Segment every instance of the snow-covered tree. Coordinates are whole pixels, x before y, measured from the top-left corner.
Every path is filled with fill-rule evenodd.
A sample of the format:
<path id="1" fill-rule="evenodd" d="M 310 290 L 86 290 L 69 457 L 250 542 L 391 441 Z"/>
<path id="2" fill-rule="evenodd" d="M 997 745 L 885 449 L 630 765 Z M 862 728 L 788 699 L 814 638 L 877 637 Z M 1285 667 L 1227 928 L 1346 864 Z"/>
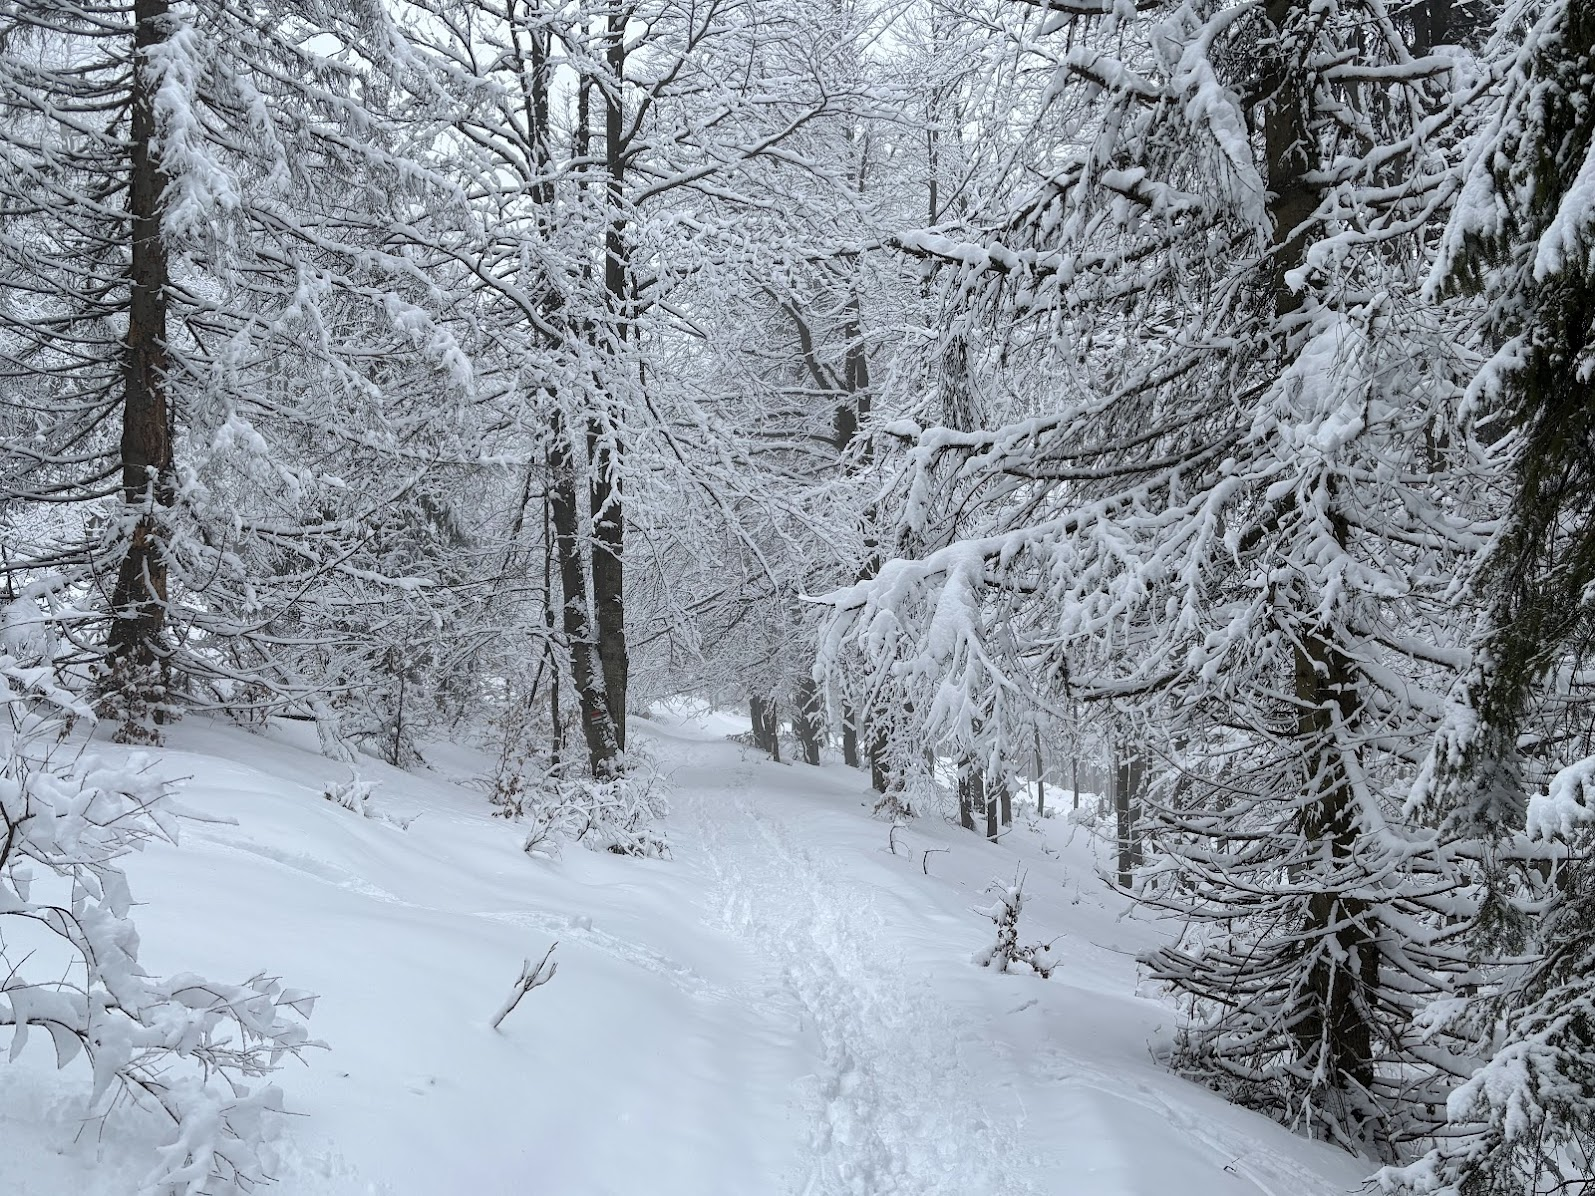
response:
<path id="1" fill-rule="evenodd" d="M 1595 1088 L 1594 878 L 1587 858 L 1592 822 L 1585 661 L 1593 641 L 1589 587 L 1595 579 L 1595 471 L 1595 115 L 1589 85 L 1595 73 L 1595 12 L 1567 0 L 1507 4 L 1498 26 L 1494 56 L 1504 67 L 1471 152 L 1461 200 L 1452 218 L 1434 283 L 1482 293 L 1497 348 L 1474 382 L 1475 402 L 1500 414 L 1510 433 L 1502 442 L 1513 469 L 1513 491 L 1503 530 L 1487 561 L 1482 586 L 1491 597 L 1478 665 L 1441 738 L 1428 800 L 1441 816 L 1487 838 L 1495 908 L 1483 934 L 1529 950 L 1529 961 L 1476 1003 L 1435 1010 L 1434 1017 L 1472 1024 L 1489 1059 L 1449 1100 L 1447 1133 L 1417 1165 L 1381 1176 L 1388 1188 L 1456 1196 L 1577 1190 L 1595 1164 L 1595 1123 L 1588 1097 Z M 1552 846 L 1550 878 L 1533 902 L 1515 902 L 1503 862 L 1525 854 L 1512 836 L 1524 830 Z"/>
<path id="2" fill-rule="evenodd" d="M 424 174 L 395 161 L 391 129 L 379 119 L 384 79 L 406 69 L 383 5 L 248 5 L 142 0 L 104 13 L 56 3 L 10 6 L 0 18 L 0 151 L 6 160 L 0 202 L 5 287 L 0 312 L 6 434 L 4 490 L 12 511 L 41 508 L 12 540 L 7 562 L 14 579 L 58 578 L 59 610 L 79 658 L 103 661 L 103 686 L 122 710 L 124 735 L 152 736 L 151 720 L 176 702 L 267 704 L 293 698 L 325 709 L 325 693 L 351 683 L 324 675 L 326 631 L 349 611 L 321 585 L 328 578 L 358 605 L 414 599 L 416 580 L 364 554 L 374 513 L 412 501 L 451 446 L 437 434 L 471 386 L 459 355 L 426 312 L 433 285 L 382 243 L 380 232 L 424 187 Z"/>
<path id="3" fill-rule="evenodd" d="M 1352 1148 L 1390 1154 L 1427 1129 L 1422 1111 L 1463 1067 L 1411 1029 L 1416 1008 L 1467 969 L 1452 928 L 1464 885 L 1449 840 L 1402 817 L 1404 801 L 1468 651 L 1450 604 L 1452 581 L 1485 543 L 1494 466 L 1465 405 L 1468 332 L 1451 307 L 1418 301 L 1424 260 L 1455 189 L 1452 118 L 1472 86 L 1465 57 L 1414 59 L 1393 17 L 1378 0 L 1325 6 L 1287 0 L 1254 7 L 1174 3 L 1144 18 L 1052 19 L 1072 29 L 1034 127 L 1058 129 L 1045 178 L 1000 224 L 905 233 L 897 243 L 920 258 L 961 266 L 971 305 L 1001 321 L 1000 360 L 1053 380 L 1040 407 L 992 429 L 903 423 L 903 526 L 913 532 L 955 511 L 958 523 L 945 545 L 883 564 L 878 577 L 834 595 L 827 658 L 855 651 L 907 689 L 920 732 L 995 762 L 1020 758 L 1034 710 L 1065 717 L 1069 700 L 1109 706 L 1132 755 L 1153 764 L 1142 801 L 1148 868 L 1143 894 L 1191 923 L 1184 943 L 1152 956 L 1151 971 L 1185 997 L 1193 1018 L 1174 1062 L 1243 1101 Z"/>

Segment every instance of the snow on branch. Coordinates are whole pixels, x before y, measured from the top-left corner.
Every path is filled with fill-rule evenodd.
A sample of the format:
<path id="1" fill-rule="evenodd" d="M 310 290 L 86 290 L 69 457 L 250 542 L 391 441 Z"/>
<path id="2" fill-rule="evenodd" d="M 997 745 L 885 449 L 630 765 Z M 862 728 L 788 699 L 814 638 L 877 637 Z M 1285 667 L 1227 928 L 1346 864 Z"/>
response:
<path id="1" fill-rule="evenodd" d="M 530 959 L 523 960 L 523 967 L 508 996 L 489 1024 L 496 1031 L 503 1021 L 525 995 L 533 989 L 549 982 L 557 971 L 558 963 L 551 961 L 551 956 L 558 944 L 556 940 L 547 950 L 536 966 L 532 966 Z"/>
<path id="2" fill-rule="evenodd" d="M 1108 16 L 1129 17 L 1139 12 L 1149 11 L 1163 6 L 1166 0 L 1016 0 L 1049 15 L 1074 16 Z"/>
<path id="3" fill-rule="evenodd" d="M 997 898 L 990 906 L 974 910 L 992 921 L 996 931 L 996 939 L 993 945 L 976 953 L 972 961 L 980 966 L 990 967 L 999 972 L 1010 972 L 1015 964 L 1024 964 L 1040 977 L 1047 980 L 1060 961 L 1053 952 L 1051 943 L 1020 944 L 1018 940 L 1018 922 L 1024 904 L 1023 877 L 1016 877 L 1011 884 L 992 883 L 985 891 Z"/>
<path id="4" fill-rule="evenodd" d="M 66 744 L 69 724 L 95 718 L 85 704 L 55 687 L 46 669 L 26 667 L 10 656 L 0 656 L 0 925 L 55 940 L 72 964 L 36 973 L 27 969 L 34 952 L 12 959 L 0 933 L 0 1028 L 10 1029 L 9 1060 L 17 1060 L 38 1028 L 49 1036 L 59 1069 L 85 1058 L 91 1071 L 90 1115 L 103 1120 L 123 1098 L 166 1115 L 174 1129 L 139 1191 L 188 1196 L 262 1180 L 268 1171 L 261 1151 L 282 1100 L 278 1088 L 251 1083 L 315 1044 L 302 1025 L 315 999 L 261 972 L 240 984 L 219 983 L 189 973 L 153 978 L 140 966 L 138 933 L 129 915 L 134 901 L 118 859 L 152 839 L 176 840 L 176 818 L 165 786 L 139 757 L 105 761 Z"/>
<path id="5" fill-rule="evenodd" d="M 1568 836 L 1576 829 L 1595 824 L 1595 756 L 1579 761 L 1557 772 L 1552 778 L 1545 793 L 1534 795 L 1530 800 L 1527 813 L 1527 829 L 1530 836 L 1536 838 L 1555 838 Z"/>

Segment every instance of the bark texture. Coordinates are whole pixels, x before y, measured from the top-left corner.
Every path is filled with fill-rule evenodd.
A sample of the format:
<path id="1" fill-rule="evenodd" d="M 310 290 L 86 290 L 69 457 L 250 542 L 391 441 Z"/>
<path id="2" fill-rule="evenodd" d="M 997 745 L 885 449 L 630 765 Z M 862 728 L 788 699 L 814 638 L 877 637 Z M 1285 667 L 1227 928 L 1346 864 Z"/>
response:
<path id="1" fill-rule="evenodd" d="M 157 85 L 149 66 L 149 51 L 168 39 L 169 0 L 135 0 L 136 26 L 130 121 L 130 170 L 128 196 L 131 238 L 128 321 L 123 360 L 124 395 L 120 447 L 123 499 L 133 524 L 128 548 L 119 566 L 112 596 L 113 621 L 108 638 L 109 662 L 123 685 L 149 685 L 148 671 L 158 657 L 167 612 L 168 570 L 161 544 L 161 509 L 173 503 L 171 413 L 167 388 L 170 364 L 167 350 L 169 261 L 161 227 L 168 179 L 157 156 L 154 104 Z"/>

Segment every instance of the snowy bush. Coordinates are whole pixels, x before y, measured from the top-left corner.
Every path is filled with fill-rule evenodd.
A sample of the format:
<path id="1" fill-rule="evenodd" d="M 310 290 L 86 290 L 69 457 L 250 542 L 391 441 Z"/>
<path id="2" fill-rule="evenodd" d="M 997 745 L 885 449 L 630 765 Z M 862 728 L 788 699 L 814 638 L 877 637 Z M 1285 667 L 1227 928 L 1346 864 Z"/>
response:
<path id="1" fill-rule="evenodd" d="M 526 850 L 533 854 L 558 839 L 569 839 L 593 850 L 658 859 L 669 853 L 658 823 L 668 811 L 657 774 L 629 769 L 615 777 L 603 779 L 564 776 L 551 778 L 552 784 L 537 793 L 526 809 L 529 826 Z"/>
<path id="2" fill-rule="evenodd" d="M 168 678 L 158 665 L 141 666 L 125 660 L 95 668 L 95 680 L 100 691 L 99 716 L 105 723 L 115 726 L 114 738 L 117 743 L 133 745 L 159 745 L 162 741 L 161 724 L 175 720 L 178 711 L 169 700 Z"/>
<path id="3" fill-rule="evenodd" d="M 951 812 L 948 797 L 922 753 L 909 758 L 898 767 L 888 770 L 888 784 L 886 793 L 879 794 L 872 808 L 872 816 L 894 822 L 911 819 L 930 811 Z"/>
<path id="4" fill-rule="evenodd" d="M 360 814 L 365 817 L 372 817 L 370 798 L 376 784 L 362 779 L 355 773 L 348 782 L 335 782 L 328 785 L 323 792 L 324 799 L 343 808 Z"/>
<path id="5" fill-rule="evenodd" d="M 661 776 L 633 752 L 617 776 L 601 779 L 570 775 L 562 765 L 543 766 L 529 753 L 505 754 L 490 786 L 490 797 L 502 816 L 525 821 L 529 830 L 523 847 L 529 855 L 556 855 L 560 841 L 571 841 L 593 850 L 650 858 L 666 857 L 668 849 L 659 824 L 668 812 Z"/>
<path id="6" fill-rule="evenodd" d="M 139 964 L 139 938 L 129 914 L 133 901 L 118 859 L 151 838 L 175 840 L 176 824 L 164 786 L 136 756 L 121 764 L 106 763 L 64 741 L 71 720 L 94 721 L 89 707 L 54 685 L 48 671 L 0 655 L 0 937 L 0 1027 L 11 1028 L 9 1060 L 16 1061 L 38 1029 L 48 1036 L 61 1069 L 82 1057 L 92 1071 L 89 1116 L 102 1119 L 125 1100 L 169 1118 L 173 1130 L 139 1191 L 190 1196 L 243 1189 L 267 1175 L 265 1143 L 272 1115 L 282 1107 L 278 1088 L 252 1083 L 312 1044 L 302 1023 L 313 1001 L 262 973 L 240 984 L 221 984 L 190 974 L 153 978 Z"/>
<path id="7" fill-rule="evenodd" d="M 414 818 L 397 818 L 378 810 L 371 799 L 377 783 L 364 780 L 355 772 L 351 771 L 351 779 L 347 782 L 330 783 L 323 791 L 323 797 L 328 801 L 368 819 L 373 819 L 404 830 L 408 829 Z"/>
<path id="8" fill-rule="evenodd" d="M 995 881 L 985 891 L 997 897 L 993 904 L 974 910 L 993 922 L 997 934 L 993 945 L 976 953 L 972 961 L 980 966 L 991 967 L 1000 972 L 1009 972 L 1016 963 L 1025 965 L 1042 978 L 1048 978 L 1059 962 L 1051 943 L 1021 945 L 1018 940 L 1018 924 L 1024 902 L 1022 878 L 1016 878 L 1010 885 Z"/>

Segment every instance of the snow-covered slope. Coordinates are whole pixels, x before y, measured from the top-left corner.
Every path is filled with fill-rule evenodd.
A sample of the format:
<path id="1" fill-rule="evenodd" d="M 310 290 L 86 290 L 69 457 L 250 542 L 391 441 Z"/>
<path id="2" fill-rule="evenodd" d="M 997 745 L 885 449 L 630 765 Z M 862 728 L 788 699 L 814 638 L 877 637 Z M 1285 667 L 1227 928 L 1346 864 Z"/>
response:
<path id="1" fill-rule="evenodd" d="M 1136 994 L 1133 954 L 1161 934 L 1095 878 L 1089 844 L 1059 818 L 992 844 L 932 821 L 898 832 L 892 855 L 886 825 L 867 817 L 862 777 L 852 770 L 774 764 L 723 738 L 747 723 L 702 714 L 642 721 L 634 729 L 672 780 L 671 860 L 641 862 L 569 849 L 554 862 L 526 858 L 516 829 L 490 817 L 480 792 L 450 783 L 486 766 L 465 749 L 440 745 L 429 777 L 363 764 L 377 807 L 410 827 L 361 816 L 320 798 L 349 771 L 294 742 L 292 729 L 258 737 L 192 720 L 176 728 L 159 756 L 187 808 L 237 824 L 193 823 L 179 848 L 153 848 L 131 863 L 148 966 L 242 979 L 264 968 L 322 996 L 310 1026 L 332 1048 L 281 1074 L 289 1108 L 277 1173 L 283 1195 L 806 1196 L 1016 1196 L 1021 1193 L 1327 1196 L 1355 1189 L 1365 1169 L 1353 1159 L 1296 1137 L 1158 1069 L 1148 1049 L 1171 1033 L 1171 1011 Z M 72 1119 L 85 1076 L 53 1073 L 43 1046 L 0 1070 L 0 1191 L 21 1196 L 131 1196 L 151 1162 L 150 1127 L 126 1118 L 84 1128 Z M 977 969 L 970 956 L 991 938 L 981 890 L 1027 869 L 1024 939 L 1058 939 L 1063 964 L 1050 981 Z M 558 975 L 529 994 L 497 1033 L 487 1026 L 522 965 L 557 939 Z"/>

